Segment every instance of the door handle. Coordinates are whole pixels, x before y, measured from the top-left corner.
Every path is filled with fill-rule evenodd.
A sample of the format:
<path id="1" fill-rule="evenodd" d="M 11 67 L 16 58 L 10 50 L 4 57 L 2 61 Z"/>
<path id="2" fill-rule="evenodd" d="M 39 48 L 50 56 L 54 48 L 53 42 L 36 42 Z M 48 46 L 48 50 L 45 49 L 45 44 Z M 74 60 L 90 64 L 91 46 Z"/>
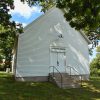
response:
<path id="1" fill-rule="evenodd" d="M 57 61 L 57 66 L 59 66 L 59 61 Z"/>

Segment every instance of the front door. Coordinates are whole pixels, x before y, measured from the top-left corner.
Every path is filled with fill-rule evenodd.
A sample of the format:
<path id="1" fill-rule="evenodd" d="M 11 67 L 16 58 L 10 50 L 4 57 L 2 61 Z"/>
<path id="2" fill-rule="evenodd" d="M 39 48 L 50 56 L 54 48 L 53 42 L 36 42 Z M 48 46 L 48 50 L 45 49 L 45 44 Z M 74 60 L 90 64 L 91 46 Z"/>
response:
<path id="1" fill-rule="evenodd" d="M 50 62 L 51 66 L 55 66 L 60 72 L 65 72 L 65 63 L 66 65 L 65 53 L 63 52 L 51 52 L 50 58 Z"/>

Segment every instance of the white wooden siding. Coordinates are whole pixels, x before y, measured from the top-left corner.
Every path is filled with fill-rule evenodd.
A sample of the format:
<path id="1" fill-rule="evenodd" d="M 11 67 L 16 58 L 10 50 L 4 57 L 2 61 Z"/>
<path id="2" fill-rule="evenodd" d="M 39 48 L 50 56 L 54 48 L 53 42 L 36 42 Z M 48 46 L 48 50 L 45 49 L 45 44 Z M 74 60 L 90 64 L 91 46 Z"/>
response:
<path id="1" fill-rule="evenodd" d="M 49 47 L 52 42 L 52 41 L 56 40 L 58 36 L 60 33 L 63 34 L 64 44 L 66 48 L 66 59 L 67 65 L 71 65 L 71 66 L 76 68 L 77 71 L 84 74 L 89 74 L 89 59 L 88 48 L 88 44 L 82 35 L 77 31 L 69 26 L 68 21 L 67 23 L 65 19 L 63 16 L 63 12 L 60 10 L 56 8 L 54 8 L 46 14 L 25 28 L 25 32 L 19 36 L 18 49 L 17 59 L 16 76 L 47 76 L 49 72 L 50 56 Z"/>

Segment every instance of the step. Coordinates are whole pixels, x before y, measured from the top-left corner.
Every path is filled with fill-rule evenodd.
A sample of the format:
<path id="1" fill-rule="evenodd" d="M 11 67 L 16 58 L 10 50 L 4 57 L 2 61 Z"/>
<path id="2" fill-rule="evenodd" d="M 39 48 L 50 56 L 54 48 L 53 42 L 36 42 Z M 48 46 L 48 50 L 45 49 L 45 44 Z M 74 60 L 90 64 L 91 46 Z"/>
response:
<path id="1" fill-rule="evenodd" d="M 71 76 L 66 73 L 61 73 L 62 75 L 62 88 L 79 88 L 81 86 L 80 83 L 79 75 L 74 75 L 76 76 L 73 75 Z M 53 78 L 53 75 L 52 77 L 53 73 L 51 73 L 49 74 L 51 78 L 53 83 L 54 83 L 61 88 L 61 75 L 60 77 L 59 73 L 55 73 Z"/>
<path id="2" fill-rule="evenodd" d="M 80 79 L 76 77 L 74 78 L 75 77 L 71 77 L 67 75 L 66 77 L 62 77 L 62 80 L 65 81 L 73 81 L 71 80 L 76 81 L 80 81 Z M 53 77 L 54 80 L 61 81 L 61 77 L 57 76 Z"/>
<path id="3" fill-rule="evenodd" d="M 54 73 L 54 76 L 57 77 L 61 77 L 62 74 L 62 77 L 66 77 L 69 76 L 68 73 L 61 73 L 61 75 L 58 73 Z M 49 74 L 53 76 L 53 73 L 51 73 Z"/>

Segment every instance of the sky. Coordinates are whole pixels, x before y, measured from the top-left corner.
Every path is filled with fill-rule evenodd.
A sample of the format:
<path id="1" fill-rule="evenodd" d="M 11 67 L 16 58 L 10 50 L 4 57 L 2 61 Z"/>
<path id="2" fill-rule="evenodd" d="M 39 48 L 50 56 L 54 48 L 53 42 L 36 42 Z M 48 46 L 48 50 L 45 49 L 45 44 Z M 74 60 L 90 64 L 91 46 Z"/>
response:
<path id="1" fill-rule="evenodd" d="M 89 56 L 90 60 L 90 63 L 94 57 L 95 58 L 97 53 L 96 52 L 96 47 L 95 49 L 94 47 L 92 56 Z M 98 44 L 100 47 L 100 41 L 99 39 L 99 44 Z"/>
<path id="2" fill-rule="evenodd" d="M 41 7 L 37 6 L 35 6 L 29 7 L 27 3 L 24 3 L 24 5 L 21 1 L 20 3 L 20 0 L 14 0 L 14 4 L 15 6 L 14 10 L 10 10 L 10 12 L 8 12 L 12 15 L 12 19 L 10 20 L 13 20 L 17 23 L 22 23 L 23 27 L 24 27 L 28 24 L 30 23 L 37 18 L 43 14 L 43 12 L 41 12 Z"/>
<path id="3" fill-rule="evenodd" d="M 24 27 L 36 19 L 44 13 L 42 12 L 41 11 L 41 7 L 37 6 L 35 6 L 29 7 L 27 3 L 24 3 L 24 5 L 21 1 L 20 3 L 20 0 L 14 0 L 14 4 L 15 6 L 14 10 L 10 10 L 10 12 L 8 12 L 12 15 L 12 19 L 10 20 L 13 20 L 17 23 L 22 23 L 23 27 Z M 90 56 L 90 62 L 96 55 L 96 49 L 94 49 L 93 52 L 93 56 Z M 100 46 L 100 41 L 99 44 Z"/>
<path id="4" fill-rule="evenodd" d="M 90 62 L 94 59 L 93 58 L 97 57 L 96 56 L 96 47 L 95 49 L 94 47 L 92 56 L 89 56 Z"/>

